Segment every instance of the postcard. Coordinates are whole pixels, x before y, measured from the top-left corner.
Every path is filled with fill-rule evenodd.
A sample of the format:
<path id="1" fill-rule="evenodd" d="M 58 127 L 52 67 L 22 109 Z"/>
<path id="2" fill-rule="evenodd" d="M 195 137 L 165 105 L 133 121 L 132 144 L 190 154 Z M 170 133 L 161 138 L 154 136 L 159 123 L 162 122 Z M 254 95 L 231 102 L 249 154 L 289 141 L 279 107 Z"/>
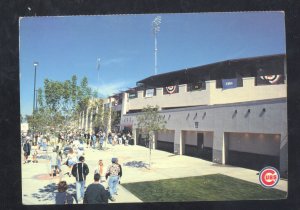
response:
<path id="1" fill-rule="evenodd" d="M 285 33 L 285 14 L 281 11 L 266 12 L 230 12 L 155 14 L 136 14 L 118 15 L 23 17 L 19 18 L 20 38 L 20 106 L 21 113 L 22 199 L 23 205 L 94 204 L 173 202 L 212 201 L 269 200 L 286 199 L 288 190 L 287 76 Z"/>

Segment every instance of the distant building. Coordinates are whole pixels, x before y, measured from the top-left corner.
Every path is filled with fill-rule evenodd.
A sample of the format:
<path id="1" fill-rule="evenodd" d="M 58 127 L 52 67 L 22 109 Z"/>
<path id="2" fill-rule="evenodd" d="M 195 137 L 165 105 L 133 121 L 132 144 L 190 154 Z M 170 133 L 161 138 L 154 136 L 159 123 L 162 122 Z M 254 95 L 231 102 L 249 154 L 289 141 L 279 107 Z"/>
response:
<path id="1" fill-rule="evenodd" d="M 29 129 L 28 123 L 21 123 L 21 133 L 27 134 L 27 133 Z"/>

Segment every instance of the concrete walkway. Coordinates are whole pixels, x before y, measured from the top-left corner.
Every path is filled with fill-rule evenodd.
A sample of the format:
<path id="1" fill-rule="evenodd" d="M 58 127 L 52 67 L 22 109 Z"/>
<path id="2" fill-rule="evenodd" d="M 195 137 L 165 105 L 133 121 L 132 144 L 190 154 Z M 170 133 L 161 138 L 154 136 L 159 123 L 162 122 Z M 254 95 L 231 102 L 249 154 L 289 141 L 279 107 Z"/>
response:
<path id="1" fill-rule="evenodd" d="M 258 178 L 257 171 L 237 167 L 220 165 L 207 161 L 196 158 L 185 156 L 180 156 L 170 153 L 158 150 L 152 150 L 151 167 L 149 171 L 149 149 L 141 146 L 130 146 L 118 145 L 114 146 L 108 145 L 106 150 L 97 150 L 89 148 L 85 148 L 85 159 L 90 169 L 90 173 L 87 178 L 87 185 L 93 182 L 93 174 L 99 159 L 103 159 L 105 169 L 110 165 L 112 157 L 118 157 L 123 170 L 123 176 L 120 183 L 130 183 L 175 178 L 206 175 L 218 173 L 258 184 L 260 184 Z M 42 159 L 44 154 L 40 154 L 39 163 L 30 163 L 22 165 L 22 186 L 23 204 L 28 205 L 54 204 L 56 187 L 59 177 L 49 178 L 49 165 L 47 160 Z M 141 200 L 128 191 L 121 185 L 119 185 L 115 203 L 128 203 L 142 202 Z M 67 181 L 70 186 L 70 194 L 75 192 L 75 177 L 64 176 L 62 179 Z M 287 192 L 287 181 L 282 180 L 274 187 Z M 64 167 L 63 169 L 65 173 L 68 169 Z M 107 186 L 107 181 L 102 185 Z"/>

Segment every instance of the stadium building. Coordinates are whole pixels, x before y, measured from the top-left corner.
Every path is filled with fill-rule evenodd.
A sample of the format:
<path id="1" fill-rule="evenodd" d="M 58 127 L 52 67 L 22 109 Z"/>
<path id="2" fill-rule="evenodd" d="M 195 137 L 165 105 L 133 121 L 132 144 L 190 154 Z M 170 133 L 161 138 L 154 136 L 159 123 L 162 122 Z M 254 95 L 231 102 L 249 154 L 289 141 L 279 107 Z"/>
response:
<path id="1" fill-rule="evenodd" d="M 130 130 L 133 134 L 135 144 L 145 146 L 145 138 L 137 128 L 137 117 L 143 108 L 149 105 L 154 106 L 158 105 L 160 113 L 166 121 L 166 130 L 156 133 L 153 149 L 163 150 L 180 155 L 186 155 L 201 158 L 216 163 L 233 165 L 256 170 L 260 170 L 266 166 L 272 166 L 278 169 L 282 176 L 286 176 L 288 168 L 287 104 L 286 59 L 284 54 L 257 57 L 223 61 L 202 66 L 174 71 L 149 77 L 137 82 L 138 86 L 108 99 L 112 109 L 120 113 L 121 117 L 120 124 L 120 130 Z"/>

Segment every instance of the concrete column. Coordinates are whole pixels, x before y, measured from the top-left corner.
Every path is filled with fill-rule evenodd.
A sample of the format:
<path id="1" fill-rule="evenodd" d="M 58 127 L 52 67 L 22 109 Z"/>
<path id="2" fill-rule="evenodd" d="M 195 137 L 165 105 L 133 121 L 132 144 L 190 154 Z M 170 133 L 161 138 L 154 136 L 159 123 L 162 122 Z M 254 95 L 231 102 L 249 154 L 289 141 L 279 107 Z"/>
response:
<path id="1" fill-rule="evenodd" d="M 88 129 L 89 113 L 88 115 L 89 111 L 88 107 L 85 111 L 85 129 L 88 133 L 89 130 Z"/>
<path id="2" fill-rule="evenodd" d="M 83 112 L 80 112 L 80 119 L 79 124 L 80 122 L 79 126 L 81 130 L 83 126 L 82 127 L 83 117 Z"/>
<path id="3" fill-rule="evenodd" d="M 135 146 L 137 142 L 137 129 L 132 129 L 132 133 L 134 144 Z"/>
<path id="4" fill-rule="evenodd" d="M 228 133 L 224 133 L 223 138 L 222 153 L 222 164 L 226 164 L 228 161 L 228 152 L 229 142 L 229 138 Z"/>
<path id="5" fill-rule="evenodd" d="M 111 131 L 111 120 L 112 106 L 112 101 L 110 97 L 109 100 L 109 113 L 108 124 L 107 135 L 105 136 L 108 136 L 108 133 L 112 132 Z"/>
<path id="6" fill-rule="evenodd" d="M 247 87 L 251 88 L 255 86 L 255 78 L 253 77 L 245 77 L 247 78 L 243 78 L 243 87 L 246 88 Z"/>
<path id="7" fill-rule="evenodd" d="M 127 107 L 128 93 L 124 92 L 123 94 L 122 103 L 122 115 L 125 115 L 127 112 Z"/>
<path id="8" fill-rule="evenodd" d="M 92 133 L 93 131 L 93 116 L 92 109 L 90 109 L 90 115 L 89 128 L 89 132 Z"/>
<path id="9" fill-rule="evenodd" d="M 163 95 L 163 88 L 156 88 L 156 96 Z"/>
<path id="10" fill-rule="evenodd" d="M 286 132 L 282 133 L 281 132 L 280 147 L 280 165 L 278 170 L 280 171 L 281 176 L 287 176 L 288 166 L 288 137 Z"/>
<path id="11" fill-rule="evenodd" d="M 225 145 L 223 132 L 217 131 L 215 131 L 213 135 L 213 162 L 221 164 L 224 164 L 225 162 L 224 156 L 225 157 L 226 157 L 225 151 L 224 152 L 225 146 L 223 145 Z"/>
<path id="12" fill-rule="evenodd" d="M 81 113 L 81 129 L 84 129 L 84 125 L 85 113 L 83 110 Z"/>
<path id="13" fill-rule="evenodd" d="M 187 85 L 186 84 L 182 84 L 180 85 L 179 86 L 179 93 L 183 93 L 187 92 Z"/>
<path id="14" fill-rule="evenodd" d="M 76 124 L 77 128 L 79 128 L 80 130 L 81 126 L 81 113 L 79 113 L 79 117 Z"/>
<path id="15" fill-rule="evenodd" d="M 182 131 L 180 130 L 175 130 L 174 143 L 174 153 L 180 155 L 182 155 L 182 141 L 183 143 L 182 138 Z"/>
<path id="16" fill-rule="evenodd" d="M 206 84 L 206 90 L 204 91 L 207 91 L 207 104 L 210 105 L 215 103 L 214 100 L 214 94 L 216 90 L 216 80 L 210 80 L 205 82 Z"/>

